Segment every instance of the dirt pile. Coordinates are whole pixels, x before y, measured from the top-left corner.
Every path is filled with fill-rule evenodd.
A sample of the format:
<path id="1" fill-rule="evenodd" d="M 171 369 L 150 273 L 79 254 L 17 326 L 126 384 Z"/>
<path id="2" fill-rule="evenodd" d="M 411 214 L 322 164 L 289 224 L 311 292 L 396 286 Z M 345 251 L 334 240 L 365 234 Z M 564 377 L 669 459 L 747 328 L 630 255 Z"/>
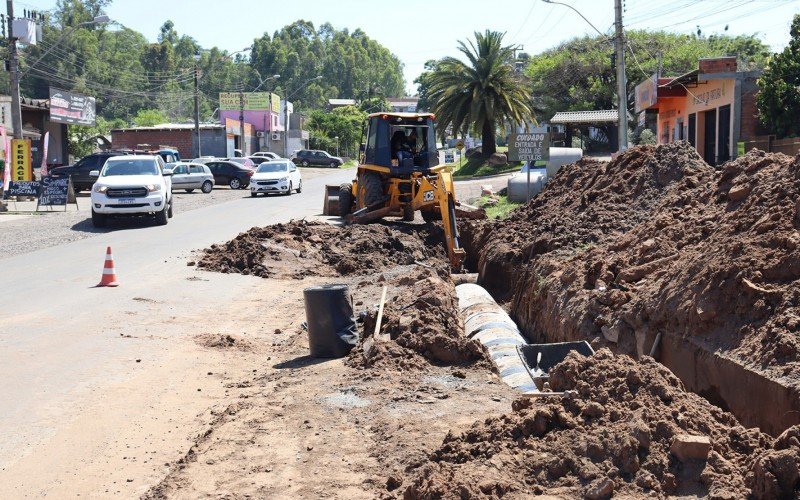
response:
<path id="1" fill-rule="evenodd" d="M 390 227 L 382 224 L 338 226 L 323 223 L 300 220 L 287 223 L 251 229 L 226 243 L 212 246 L 204 251 L 197 264 L 200 268 L 225 273 L 238 273 L 263 277 L 281 277 L 301 279 L 306 276 L 339 276 L 371 273 L 397 265 L 426 262 L 430 259 L 444 258 L 444 250 L 437 235 L 432 234 L 430 228 L 416 230 L 403 226 Z"/>
<path id="2" fill-rule="evenodd" d="M 430 268 L 418 267 L 411 273 L 396 277 L 386 283 L 390 291 L 387 297 L 380 332 L 384 336 L 389 336 L 389 340 L 373 339 L 377 315 L 377 311 L 370 311 L 363 324 L 362 343 L 352 351 L 347 361 L 350 366 L 362 368 L 379 367 L 390 367 L 402 369 L 413 369 L 428 365 L 424 360 L 438 365 L 459 366 L 471 365 L 491 370 L 492 365 L 487 352 L 481 343 L 465 337 L 463 323 L 460 317 L 455 287 L 448 274 L 442 276 Z"/>
<path id="3" fill-rule="evenodd" d="M 627 151 L 609 163 L 587 158 L 562 168 L 556 176 L 550 180 L 541 194 L 500 222 L 480 221 L 462 224 L 462 239 L 466 248 L 473 250 L 468 253 L 468 266 L 481 272 L 484 286 L 497 296 L 506 299 L 519 273 L 519 266 L 540 255 L 551 253 L 570 254 L 595 244 L 615 238 L 648 219 L 670 187 L 678 183 L 694 186 L 703 183 L 713 175 L 713 171 L 688 143 L 675 143 L 670 145 L 637 147 Z"/>
<path id="4" fill-rule="evenodd" d="M 546 493 L 568 497 L 607 498 L 615 494 L 638 496 L 707 496 L 711 498 L 744 498 L 751 494 L 758 498 L 791 498 L 800 492 L 797 471 L 800 460 L 799 429 L 795 427 L 776 440 L 756 430 L 743 428 L 734 417 L 686 390 L 674 374 L 647 356 L 639 363 L 626 356 L 615 356 L 605 348 L 589 359 L 573 353 L 550 373 L 554 391 L 576 391 L 576 396 L 549 400 L 515 400 L 513 413 L 474 424 L 469 430 L 460 434 L 449 434 L 427 463 L 412 471 L 404 493 L 406 498 L 475 497 L 506 494 L 527 495 Z M 710 451 L 689 456 L 674 443 L 686 435 L 710 439 Z"/>

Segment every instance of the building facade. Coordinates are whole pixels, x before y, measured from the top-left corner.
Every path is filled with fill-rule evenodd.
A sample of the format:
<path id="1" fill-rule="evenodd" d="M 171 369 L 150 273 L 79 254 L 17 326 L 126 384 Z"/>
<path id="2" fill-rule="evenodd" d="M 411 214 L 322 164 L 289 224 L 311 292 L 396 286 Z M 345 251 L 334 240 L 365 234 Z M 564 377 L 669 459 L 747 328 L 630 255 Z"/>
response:
<path id="1" fill-rule="evenodd" d="M 135 127 L 111 130 L 112 149 L 157 149 L 163 146 L 173 147 L 178 150 L 182 159 L 189 159 L 194 158 L 195 146 L 194 124 L 163 124 L 150 127 Z M 233 133 L 229 134 L 224 125 L 214 124 L 200 124 L 200 151 L 202 156 L 234 157 L 234 148 Z M 231 127 L 238 133 L 239 125 L 237 120 Z"/>
<path id="2" fill-rule="evenodd" d="M 736 157 L 741 145 L 760 133 L 756 105 L 757 79 L 760 75 L 760 71 L 742 72 L 737 71 L 737 62 L 735 56 L 710 59 L 700 59 L 697 70 L 676 77 L 649 79 L 657 84 L 642 82 L 637 88 L 637 96 L 646 86 L 647 102 L 640 108 L 649 115 L 656 114 L 656 134 L 659 145 L 682 140 L 687 140 L 710 165 L 717 165 Z"/>

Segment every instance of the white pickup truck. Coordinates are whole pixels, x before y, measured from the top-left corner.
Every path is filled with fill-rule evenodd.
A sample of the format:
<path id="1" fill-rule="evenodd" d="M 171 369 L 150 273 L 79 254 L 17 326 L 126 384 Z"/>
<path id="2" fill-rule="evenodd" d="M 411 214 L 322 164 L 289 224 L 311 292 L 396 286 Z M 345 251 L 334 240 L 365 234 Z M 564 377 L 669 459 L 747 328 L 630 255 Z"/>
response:
<path id="1" fill-rule="evenodd" d="M 166 169 L 162 158 L 157 155 L 129 155 L 109 158 L 101 171 L 92 171 L 90 175 L 97 178 L 91 190 L 92 220 L 94 227 L 106 227 L 109 217 L 143 215 L 154 214 L 157 225 L 166 225 L 173 214 L 171 187 L 171 170 Z"/>

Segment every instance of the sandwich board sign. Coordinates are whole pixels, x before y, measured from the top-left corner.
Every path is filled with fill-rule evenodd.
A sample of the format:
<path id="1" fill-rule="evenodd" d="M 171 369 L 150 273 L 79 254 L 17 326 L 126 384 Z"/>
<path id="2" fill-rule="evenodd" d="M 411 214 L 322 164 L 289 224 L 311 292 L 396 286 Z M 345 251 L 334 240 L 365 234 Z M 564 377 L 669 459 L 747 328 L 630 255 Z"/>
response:
<path id="1" fill-rule="evenodd" d="M 37 212 L 40 206 L 46 206 L 50 207 L 57 206 L 64 206 L 65 212 L 68 203 L 75 203 L 77 207 L 77 201 L 71 181 L 70 177 L 60 177 L 44 176 L 41 181 L 41 187 L 37 207 Z"/>

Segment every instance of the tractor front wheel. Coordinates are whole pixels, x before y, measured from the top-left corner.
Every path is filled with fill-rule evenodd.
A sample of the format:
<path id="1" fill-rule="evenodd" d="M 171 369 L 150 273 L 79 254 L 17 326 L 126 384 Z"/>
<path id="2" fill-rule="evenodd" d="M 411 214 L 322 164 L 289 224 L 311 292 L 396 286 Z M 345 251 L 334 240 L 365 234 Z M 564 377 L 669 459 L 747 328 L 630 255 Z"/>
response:
<path id="1" fill-rule="evenodd" d="M 340 185 L 339 190 L 339 215 L 342 217 L 349 215 L 352 209 L 353 204 L 352 183 L 345 183 Z"/>
<path id="2" fill-rule="evenodd" d="M 378 204 L 384 200 L 384 195 L 383 182 L 380 174 L 376 172 L 365 172 L 362 177 L 358 188 L 363 191 L 362 199 L 365 207 L 372 207 L 372 211 L 378 207 L 373 206 Z"/>

